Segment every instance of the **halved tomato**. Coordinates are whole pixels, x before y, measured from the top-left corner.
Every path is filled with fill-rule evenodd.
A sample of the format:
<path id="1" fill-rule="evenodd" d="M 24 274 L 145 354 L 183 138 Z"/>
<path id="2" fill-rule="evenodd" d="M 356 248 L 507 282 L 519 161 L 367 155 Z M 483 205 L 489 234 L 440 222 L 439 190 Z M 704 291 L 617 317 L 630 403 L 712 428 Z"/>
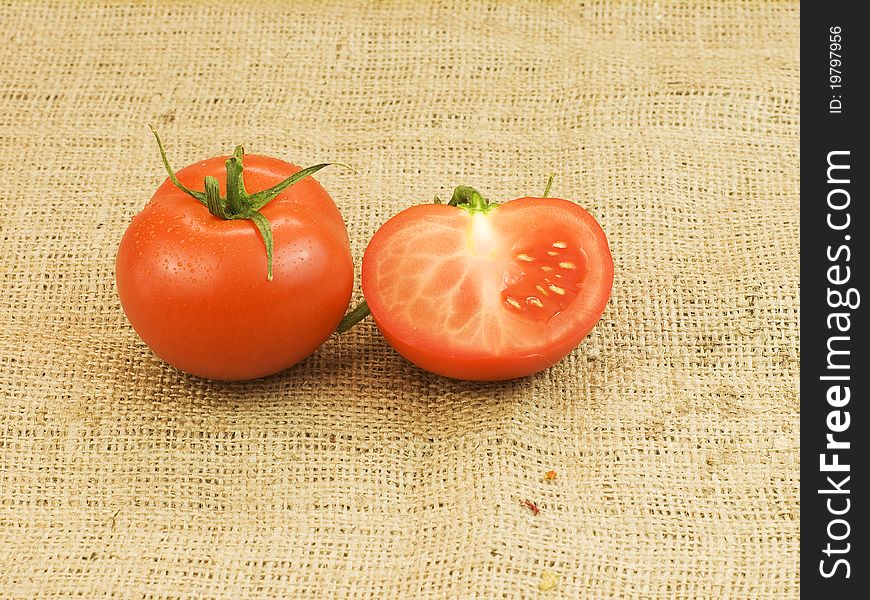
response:
<path id="1" fill-rule="evenodd" d="M 453 378 L 471 380 L 504 380 L 529 375 L 554 365 L 576 347 L 601 317 L 610 295 L 613 279 L 613 262 L 603 230 L 587 211 L 570 201 L 554 198 L 521 198 L 501 204 L 491 204 L 470 188 L 460 187 L 450 204 L 414 205 L 391 218 L 376 232 L 365 252 L 362 265 L 362 290 L 377 326 L 391 346 L 411 362 L 431 372 Z"/>

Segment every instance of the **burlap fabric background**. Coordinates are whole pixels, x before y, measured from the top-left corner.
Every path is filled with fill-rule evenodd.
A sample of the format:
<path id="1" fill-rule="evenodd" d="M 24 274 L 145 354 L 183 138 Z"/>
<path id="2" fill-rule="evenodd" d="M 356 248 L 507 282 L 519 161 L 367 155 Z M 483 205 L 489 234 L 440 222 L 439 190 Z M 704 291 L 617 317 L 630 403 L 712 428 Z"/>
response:
<path id="1" fill-rule="evenodd" d="M 0 598 L 176 598 L 791 598 L 798 592 L 798 266 L 799 6 L 795 3 L 419 3 L 366 5 L 348 1 L 286 5 L 207 2 L 168 4 L 9 1 L 1 8 L 0 135 L 5 152 L 0 221 Z M 464 384 L 423 373 L 392 352 L 369 321 L 295 368 L 262 381 L 232 384 L 203 381 L 174 371 L 151 355 L 126 322 L 114 290 L 113 257 L 122 232 L 165 176 L 146 122 L 158 125 L 176 167 L 231 150 L 236 143 L 303 164 L 332 160 L 353 164 L 359 174 L 332 168 L 317 175 L 346 216 L 357 266 L 369 236 L 393 213 L 465 183 L 498 200 L 542 192 L 548 171 L 557 172 L 554 195 L 578 200 L 599 218 L 612 243 L 617 278 L 609 308 L 591 336 L 559 366 L 530 379 L 500 384 Z M 548 572 L 558 578 L 553 590 L 538 589 Z M 541 506 L 537 517 L 519 503 L 525 498 Z"/>

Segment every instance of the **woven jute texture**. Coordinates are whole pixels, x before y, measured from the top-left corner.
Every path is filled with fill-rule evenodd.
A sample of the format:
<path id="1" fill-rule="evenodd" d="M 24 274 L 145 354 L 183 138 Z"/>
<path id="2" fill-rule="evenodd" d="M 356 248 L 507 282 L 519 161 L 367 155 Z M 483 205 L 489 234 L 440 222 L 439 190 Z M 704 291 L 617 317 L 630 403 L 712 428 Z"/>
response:
<path id="1" fill-rule="evenodd" d="M 377 3 L 319 1 L 305 4 L 226 2 L 144 3 L 6 1 L 0 17 L 0 128 L 6 177 L 0 194 L 0 598 L 791 598 L 799 588 L 798 267 L 799 5 L 779 2 Z M 235 144 L 302 164 L 339 160 L 358 170 L 327 169 L 317 174 L 347 220 L 357 272 L 367 240 L 391 214 L 467 183 L 495 201 L 542 193 L 549 171 L 557 173 L 553 195 L 578 201 L 599 219 L 611 242 L 616 268 L 613 297 L 593 333 L 566 359 L 541 375 L 502 384 L 464 383 L 426 374 L 396 355 L 368 320 L 289 371 L 255 382 L 219 383 L 186 376 L 154 357 L 125 320 L 114 287 L 114 254 L 126 226 L 165 177 L 147 122 L 158 126 L 175 167 L 231 151 Z"/>

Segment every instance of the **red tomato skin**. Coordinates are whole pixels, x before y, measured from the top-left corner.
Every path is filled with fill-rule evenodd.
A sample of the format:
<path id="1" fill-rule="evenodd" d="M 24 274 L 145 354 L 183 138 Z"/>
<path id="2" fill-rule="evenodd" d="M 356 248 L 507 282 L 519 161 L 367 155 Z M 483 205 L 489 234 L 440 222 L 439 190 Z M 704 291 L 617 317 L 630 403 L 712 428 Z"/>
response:
<path id="1" fill-rule="evenodd" d="M 436 349 L 416 346 L 409 344 L 382 325 L 375 319 L 378 328 L 390 346 L 406 359 L 421 368 L 435 374 L 454 379 L 469 381 L 501 381 L 525 377 L 549 368 L 566 356 L 581 342 L 585 334 L 575 341 L 571 339 L 551 347 L 546 354 L 515 355 L 508 357 L 490 357 L 484 358 L 458 357 L 446 355 Z"/>
<path id="2" fill-rule="evenodd" d="M 388 343 L 407 360 L 430 372 L 450 378 L 473 381 L 499 381 L 529 376 L 552 366 L 569 354 L 588 334 L 604 312 L 614 281 L 613 262 L 604 232 L 594 218 L 585 210 L 573 202 L 555 198 L 534 198 L 526 197 L 501 204 L 489 214 L 504 216 L 511 212 L 546 210 L 564 212 L 568 221 L 576 222 L 582 228 L 587 239 L 585 250 L 593 256 L 589 277 L 594 289 L 588 298 L 584 298 L 584 305 L 579 316 L 568 310 L 556 315 L 547 327 L 539 330 L 529 329 L 524 335 L 541 337 L 542 343 L 531 351 L 521 351 L 492 354 L 480 348 L 458 347 L 448 333 L 435 331 L 424 321 L 410 324 L 397 318 L 394 309 L 383 301 L 383 290 L 377 278 L 378 264 L 394 237 L 412 222 L 420 223 L 445 218 L 469 218 L 461 209 L 444 205 L 422 205 L 409 208 L 388 220 L 374 236 L 365 252 L 362 265 L 362 287 L 376 325 Z"/>
<path id="3" fill-rule="evenodd" d="M 273 280 L 268 281 L 265 246 L 254 224 L 247 220 L 222 220 L 166 180 L 141 212 L 133 218 L 120 243 L 116 259 L 116 283 L 122 307 L 134 329 L 157 356 L 182 371 L 207 379 L 244 380 L 264 377 L 286 369 L 313 353 L 332 333 L 349 305 L 353 282 L 353 266 L 345 225 L 333 200 L 315 180 L 309 176 L 286 189 L 260 211 L 270 220 L 274 239 Z M 250 193 L 265 189 L 300 171 L 299 167 L 274 158 L 246 154 L 244 161 L 245 186 Z M 178 179 L 189 188 L 202 190 L 205 175 L 217 176 L 224 194 L 225 157 L 216 157 L 189 166 L 177 172 Z"/>

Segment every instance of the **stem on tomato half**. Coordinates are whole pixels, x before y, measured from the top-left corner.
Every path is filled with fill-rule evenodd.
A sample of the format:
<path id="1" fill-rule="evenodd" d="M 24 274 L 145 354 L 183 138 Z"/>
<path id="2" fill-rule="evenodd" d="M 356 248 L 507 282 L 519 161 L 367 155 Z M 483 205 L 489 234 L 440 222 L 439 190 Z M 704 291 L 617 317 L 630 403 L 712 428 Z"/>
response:
<path id="1" fill-rule="evenodd" d="M 448 205 L 455 206 L 472 214 L 480 213 L 487 214 L 499 204 L 490 201 L 485 198 L 475 189 L 468 186 L 457 186 Z"/>
<path id="2" fill-rule="evenodd" d="M 243 146 L 237 146 L 233 154 L 226 162 L 226 196 L 221 196 L 217 179 L 211 176 L 204 177 L 204 192 L 189 189 L 180 182 L 169 164 L 163 144 L 155 128 L 149 124 L 150 129 L 156 138 L 162 161 L 172 183 L 180 190 L 189 195 L 207 208 L 212 215 L 225 220 L 250 220 L 256 227 L 264 243 L 267 256 L 267 278 L 270 282 L 273 278 L 273 237 L 270 223 L 266 217 L 259 211 L 286 188 L 327 166 L 333 165 L 346 166 L 339 163 L 323 163 L 303 169 L 271 188 L 251 194 L 247 192 L 244 183 L 243 161 L 244 151 Z"/>
<path id="3" fill-rule="evenodd" d="M 344 317 L 336 328 L 337 333 L 342 334 L 346 332 L 362 320 L 370 315 L 370 310 L 365 299 L 364 299 L 348 313 Z"/>
<path id="4" fill-rule="evenodd" d="M 548 179 L 542 198 L 546 198 L 549 196 L 555 176 L 555 172 L 551 172 Z"/>

